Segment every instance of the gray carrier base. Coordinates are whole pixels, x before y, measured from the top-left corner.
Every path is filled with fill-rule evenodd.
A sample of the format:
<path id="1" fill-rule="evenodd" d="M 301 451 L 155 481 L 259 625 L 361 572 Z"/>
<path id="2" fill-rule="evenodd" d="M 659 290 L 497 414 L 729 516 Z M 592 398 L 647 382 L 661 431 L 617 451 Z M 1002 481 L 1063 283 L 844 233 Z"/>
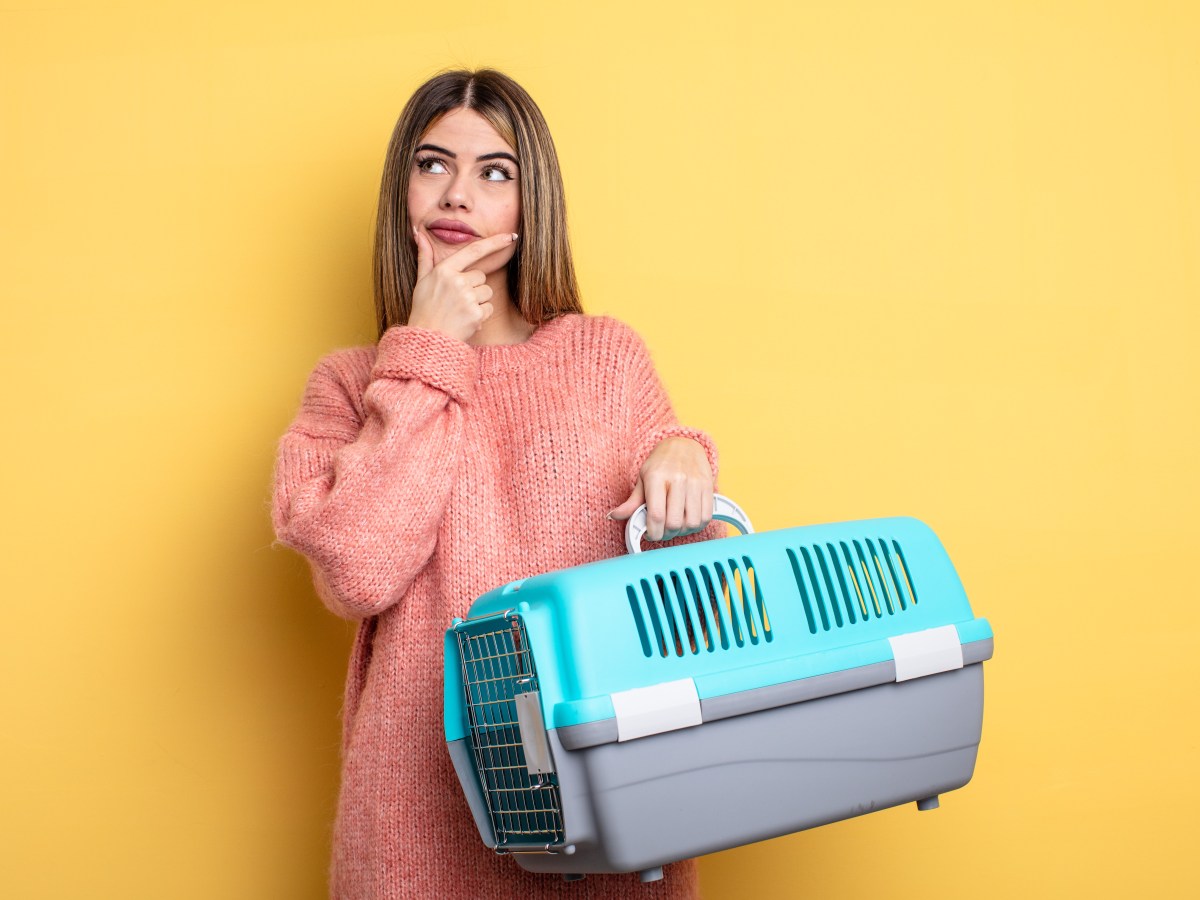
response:
<path id="1" fill-rule="evenodd" d="M 565 839 L 561 847 L 531 847 L 513 856 L 527 870 L 572 876 L 581 872 L 642 872 L 644 881 L 653 879 L 664 864 L 767 839 L 915 800 L 922 809 L 936 807 L 936 795 L 964 786 L 972 777 L 981 734 L 983 694 L 982 660 L 991 656 L 991 640 L 968 655 L 963 668 L 898 683 L 885 683 L 737 715 L 729 708 L 701 725 L 617 743 L 547 732 L 560 787 Z M 449 744 L 454 764 L 463 785 L 478 782 L 468 737 Z M 466 792 L 483 842 L 494 847 L 493 830 L 478 790 Z M 579 749 L 567 749 L 564 745 L 593 744 Z"/>

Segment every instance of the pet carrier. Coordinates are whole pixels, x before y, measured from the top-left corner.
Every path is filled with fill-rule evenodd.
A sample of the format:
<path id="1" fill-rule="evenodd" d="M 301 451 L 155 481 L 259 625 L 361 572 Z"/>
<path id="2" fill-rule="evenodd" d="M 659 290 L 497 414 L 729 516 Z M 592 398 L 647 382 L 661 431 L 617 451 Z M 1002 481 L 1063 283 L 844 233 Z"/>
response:
<path id="1" fill-rule="evenodd" d="M 989 622 L 974 618 L 958 576 L 936 535 L 911 517 L 866 520 L 755 533 L 737 504 L 716 494 L 713 517 L 737 525 L 740 535 L 640 552 L 646 522 L 644 506 L 626 525 L 630 555 L 529 577 L 484 593 L 446 633 L 444 714 L 449 751 L 484 843 L 531 870 L 578 878 L 587 873 L 639 871 L 646 882 L 661 876 L 662 865 L 913 801 L 922 809 L 937 807 L 939 794 L 964 786 L 973 774 L 982 723 L 982 662 L 993 655 Z"/>

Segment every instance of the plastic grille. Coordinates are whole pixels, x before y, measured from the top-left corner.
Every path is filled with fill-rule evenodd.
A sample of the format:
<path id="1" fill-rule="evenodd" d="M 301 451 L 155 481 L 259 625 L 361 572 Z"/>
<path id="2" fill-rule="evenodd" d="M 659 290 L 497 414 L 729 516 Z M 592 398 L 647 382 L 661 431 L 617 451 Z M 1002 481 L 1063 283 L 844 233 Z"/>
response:
<path id="1" fill-rule="evenodd" d="M 897 541 L 866 537 L 835 543 L 815 544 L 787 550 L 809 630 L 813 634 L 898 614 L 918 604 L 917 593 L 901 547 Z"/>
<path id="2" fill-rule="evenodd" d="M 643 654 L 648 657 L 675 658 L 720 650 L 728 650 L 771 642 L 773 634 L 761 583 L 752 561 L 748 556 L 652 575 L 626 587 L 626 594 Z"/>
<path id="3" fill-rule="evenodd" d="M 516 614 L 499 620 L 494 618 L 460 626 L 457 637 L 462 665 L 472 749 L 483 794 L 494 833 L 497 849 L 518 845 L 561 845 L 564 836 L 559 786 L 556 774 L 532 775 L 528 771 L 517 716 L 515 695 L 538 689 L 537 677 L 522 621 Z"/>

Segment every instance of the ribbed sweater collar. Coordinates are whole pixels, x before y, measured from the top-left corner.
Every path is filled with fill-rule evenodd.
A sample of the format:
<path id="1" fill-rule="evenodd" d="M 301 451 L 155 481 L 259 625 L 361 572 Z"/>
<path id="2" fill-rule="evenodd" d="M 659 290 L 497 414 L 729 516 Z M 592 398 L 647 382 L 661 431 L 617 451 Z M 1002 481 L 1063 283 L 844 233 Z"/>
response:
<path id="1" fill-rule="evenodd" d="M 526 341 L 514 344 L 479 345 L 473 347 L 479 363 L 478 374 L 481 379 L 492 377 L 533 366 L 549 358 L 554 347 L 566 339 L 583 317 L 577 313 L 567 313 L 541 324 Z"/>

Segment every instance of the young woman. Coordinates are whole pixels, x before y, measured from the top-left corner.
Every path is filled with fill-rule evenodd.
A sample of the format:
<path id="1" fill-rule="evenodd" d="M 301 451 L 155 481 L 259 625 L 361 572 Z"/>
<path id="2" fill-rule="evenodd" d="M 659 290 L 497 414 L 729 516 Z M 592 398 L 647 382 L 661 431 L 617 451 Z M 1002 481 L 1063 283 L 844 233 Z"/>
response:
<path id="1" fill-rule="evenodd" d="M 643 342 L 632 329 L 612 318 L 582 313 L 567 236 L 562 184 L 554 146 L 540 110 L 520 86 L 496 70 L 441 73 L 420 87 L 403 110 L 388 147 L 378 212 L 374 274 L 379 343 L 330 353 L 320 360 L 308 381 L 299 413 L 279 443 L 272 516 L 278 539 L 309 559 L 317 592 L 329 610 L 359 623 L 350 661 L 343 711 L 342 782 L 334 831 L 330 889 L 334 898 L 691 898 L 699 894 L 694 862 L 669 865 L 661 882 L 642 885 L 636 875 L 593 875 L 578 883 L 527 872 L 482 844 L 449 759 L 441 726 L 442 633 L 478 595 L 514 579 L 623 554 L 625 521 L 644 501 L 650 541 L 690 542 L 724 536 L 724 526 L 711 520 L 718 457 L 710 437 L 678 423 Z"/>

